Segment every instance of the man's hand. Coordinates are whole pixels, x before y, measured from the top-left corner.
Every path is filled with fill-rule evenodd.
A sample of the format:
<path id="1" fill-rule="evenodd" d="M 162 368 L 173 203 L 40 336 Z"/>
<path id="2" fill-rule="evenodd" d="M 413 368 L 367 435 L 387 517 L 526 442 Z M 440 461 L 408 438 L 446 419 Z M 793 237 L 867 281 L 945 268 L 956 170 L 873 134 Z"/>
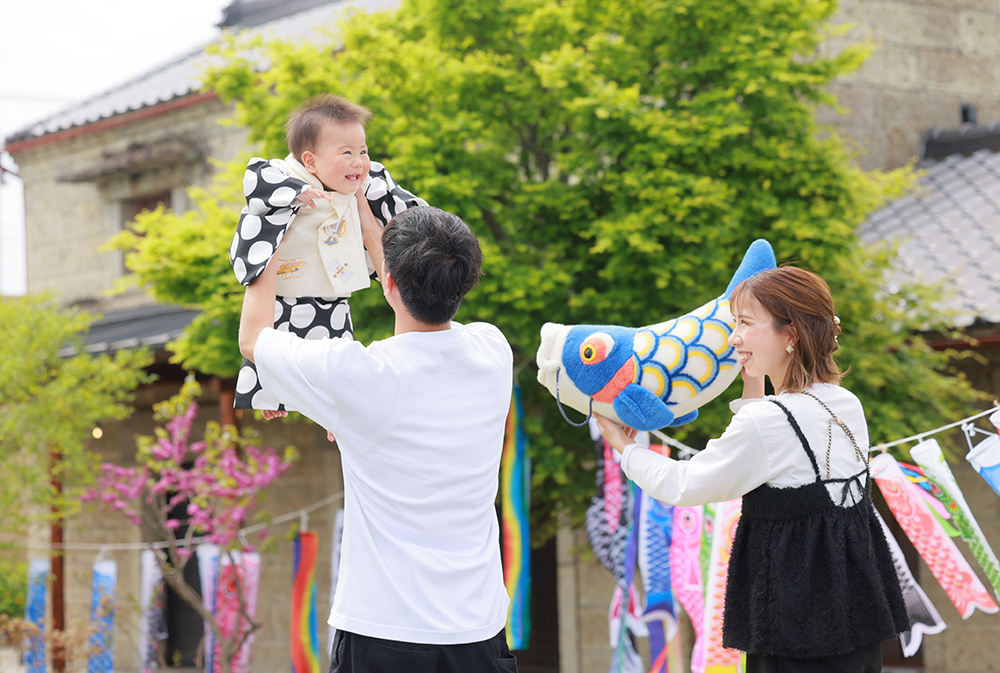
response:
<path id="1" fill-rule="evenodd" d="M 594 416 L 602 435 L 611 445 L 614 449 L 620 453 L 633 442 L 638 430 L 623 426 L 595 412 Z"/>
<path id="2" fill-rule="evenodd" d="M 324 199 L 330 201 L 332 201 L 334 197 L 325 191 L 315 188 L 309 188 L 300 194 L 293 200 L 293 204 L 297 202 L 300 204 L 307 205 L 311 208 L 315 208 L 315 199 Z"/>
<path id="3" fill-rule="evenodd" d="M 284 410 L 260 410 L 264 420 L 271 420 L 275 418 L 288 416 L 288 412 Z"/>

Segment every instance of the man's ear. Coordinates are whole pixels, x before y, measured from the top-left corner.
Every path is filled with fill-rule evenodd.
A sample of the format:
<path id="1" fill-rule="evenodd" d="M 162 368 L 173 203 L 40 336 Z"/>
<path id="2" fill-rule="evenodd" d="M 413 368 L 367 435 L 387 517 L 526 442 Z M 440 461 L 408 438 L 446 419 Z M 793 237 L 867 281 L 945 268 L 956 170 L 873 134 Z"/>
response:
<path id="1" fill-rule="evenodd" d="M 314 153 L 308 150 L 302 153 L 302 164 L 311 174 L 315 175 L 317 171 L 316 164 L 316 157 Z"/>
<path id="2" fill-rule="evenodd" d="M 383 276 L 382 283 L 384 296 L 388 297 L 390 294 L 398 292 L 398 288 L 392 276 L 389 272 L 385 271 L 383 265 Z"/>

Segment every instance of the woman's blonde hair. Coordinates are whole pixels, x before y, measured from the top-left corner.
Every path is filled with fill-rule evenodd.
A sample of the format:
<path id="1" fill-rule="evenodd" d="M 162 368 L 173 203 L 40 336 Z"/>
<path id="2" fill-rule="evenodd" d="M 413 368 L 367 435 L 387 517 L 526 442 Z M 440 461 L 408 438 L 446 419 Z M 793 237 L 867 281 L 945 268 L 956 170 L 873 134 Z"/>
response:
<path id="1" fill-rule="evenodd" d="M 838 384 L 846 373 L 840 371 L 832 355 L 840 348 L 837 338 L 841 331 L 828 284 L 819 274 L 796 267 L 786 266 L 761 272 L 743 281 L 733 291 L 730 300 L 734 315 L 748 300 L 756 300 L 771 317 L 774 328 L 782 334 L 793 331 L 797 338 L 792 355 L 792 360 L 781 386 L 782 392 L 802 392 L 814 383 Z"/>

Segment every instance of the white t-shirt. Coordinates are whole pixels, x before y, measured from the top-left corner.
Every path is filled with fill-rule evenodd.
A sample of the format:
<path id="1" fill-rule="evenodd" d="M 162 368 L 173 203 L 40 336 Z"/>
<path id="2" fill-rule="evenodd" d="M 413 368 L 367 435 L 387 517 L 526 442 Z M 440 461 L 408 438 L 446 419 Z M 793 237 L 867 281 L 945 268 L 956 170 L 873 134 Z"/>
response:
<path id="1" fill-rule="evenodd" d="M 503 334 L 493 324 L 452 324 L 452 329 L 435 332 L 409 332 L 368 345 L 343 339 L 306 340 L 271 329 L 263 330 L 254 349 L 255 363 L 263 386 L 335 435 L 342 454 L 345 498 L 345 522 L 339 580 L 328 624 L 338 629 L 379 638 L 426 644 L 456 644 L 482 641 L 496 635 L 505 625 L 509 600 L 503 582 L 495 501 L 506 419 L 512 395 L 512 352 Z"/>
<path id="2" fill-rule="evenodd" d="M 687 506 L 726 501 L 739 497 L 765 483 L 781 488 L 796 487 L 816 481 L 816 474 L 811 463 L 784 412 L 769 400 L 774 398 L 789 410 L 799 425 L 816 458 L 821 478 L 825 480 L 828 436 L 832 436 L 830 455 L 830 478 L 849 478 L 865 469 L 846 433 L 837 425 L 830 426 L 831 415 L 814 399 L 802 393 L 784 393 L 751 401 L 739 401 L 731 405 L 738 409 L 721 437 L 709 441 L 704 450 L 687 461 L 672 460 L 635 443 L 623 450 L 622 466 L 627 476 L 653 497 L 671 504 Z M 863 407 L 856 396 L 838 385 L 815 384 L 807 390 L 822 400 L 851 430 L 863 456 L 868 457 L 869 439 Z M 860 499 L 859 487 L 854 482 L 842 503 L 843 484 L 828 485 L 832 501 L 849 507 Z"/>

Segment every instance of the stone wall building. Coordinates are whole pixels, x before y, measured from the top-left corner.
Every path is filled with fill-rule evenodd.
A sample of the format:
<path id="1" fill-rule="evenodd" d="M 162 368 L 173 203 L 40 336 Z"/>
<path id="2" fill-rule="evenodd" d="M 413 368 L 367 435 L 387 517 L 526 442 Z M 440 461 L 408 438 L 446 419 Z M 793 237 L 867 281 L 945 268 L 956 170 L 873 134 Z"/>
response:
<path id="1" fill-rule="evenodd" d="M 935 129 L 957 128 L 962 122 L 962 105 L 975 107 L 980 122 L 1000 121 L 1000 9 L 996 0 L 842 0 L 834 23 L 854 25 L 846 35 L 830 39 L 827 48 L 836 51 L 847 43 L 865 42 L 873 47 L 873 54 L 860 68 L 837 81 L 830 89 L 847 113 L 841 116 L 831 109 L 821 110 L 820 120 L 835 125 L 853 139 L 860 153 L 859 163 L 866 168 L 891 169 L 921 157 L 924 139 Z"/>
<path id="2" fill-rule="evenodd" d="M 99 251 L 138 211 L 161 203 L 180 213 L 190 208 L 186 189 L 209 184 L 213 159 L 228 160 L 247 148 L 245 130 L 218 124 L 233 112 L 212 93 L 199 91 L 197 78 L 206 56 L 199 50 L 7 137 L 6 148 L 17 160 L 25 187 L 29 293 L 53 289 L 68 303 L 98 309 L 107 314 L 87 342 L 95 353 L 143 343 L 160 350 L 192 317 L 169 307 L 158 307 L 137 290 L 110 299 L 101 295 L 125 272 L 120 253 Z M 962 139 L 977 138 L 978 162 L 996 165 L 990 120 L 1000 120 L 1000 8 L 998 0 L 842 0 L 836 22 L 856 24 L 846 35 L 831 39 L 825 49 L 835 50 L 852 41 L 871 40 L 876 51 L 862 67 L 830 87 L 847 114 L 822 108 L 819 119 L 838 127 L 856 147 L 861 166 L 886 169 L 923 159 L 927 150 L 963 152 Z M 973 383 L 994 397 L 1000 396 L 1000 319 L 990 309 L 1000 297 L 995 285 L 1000 249 L 996 203 L 1000 182 L 972 196 L 952 169 L 963 159 L 935 155 L 944 166 L 945 204 L 929 209 L 936 217 L 926 229 L 912 203 L 895 204 L 865 224 L 870 240 L 884 240 L 895 232 L 923 242 L 914 248 L 912 273 L 920 274 L 939 263 L 946 274 L 966 269 L 961 250 L 974 252 L 980 261 L 968 310 L 971 319 L 960 326 L 980 338 L 976 347 L 983 360 L 963 362 Z M 607 611 L 614 585 L 611 575 L 588 554 L 585 533 L 564 525 L 553 542 L 533 554 L 535 645 L 520 657 L 522 673 L 605 673 L 609 662 Z M 1000 637 L 1000 617 L 978 613 L 964 623 L 940 591 L 925 565 L 912 563 L 949 626 L 945 633 L 926 637 L 919 658 L 886 660 L 896 666 L 938 673 L 972 673 L 999 669 L 994 642 Z M 265 446 L 297 445 L 303 459 L 274 486 L 266 506 L 270 514 L 281 515 L 337 494 L 342 488 L 338 452 L 313 423 L 259 423 Z M 374 11 L 394 4 L 392 0 L 235 0 L 226 11 L 223 26 L 306 40 L 350 5 Z M 279 528 L 276 551 L 264 556 L 259 615 L 266 628 L 256 642 L 253 672 L 287 668 L 291 545 Z M 111 460 L 127 463 L 134 452 L 134 433 L 152 433 L 151 405 L 178 390 L 181 373 L 161 361 L 161 382 L 142 391 L 134 417 L 109 427 L 92 447 Z M 138 670 L 137 641 L 138 552 L 112 552 L 119 565 L 119 592 L 134 605 L 120 611 L 115 653 L 118 671 Z M 87 512 L 66 525 L 67 543 L 149 543 L 141 531 L 108 514 Z M 1000 549 L 1000 502 L 962 460 L 954 469 L 989 539 Z M 89 573 L 94 553 L 72 551 L 66 556 L 68 618 L 89 614 Z M 330 541 L 334 506 L 310 514 L 309 527 L 320 532 L 319 615 L 328 611 Z M 220 418 L 219 390 L 208 383 L 199 423 Z M 956 234 L 953 218 L 973 196 L 978 205 L 968 229 Z M 326 666 L 326 631 L 320 626 L 322 665 Z M 900 222 L 896 228 L 879 228 L 890 216 Z M 684 632 L 688 655 L 692 641 L 689 625 Z"/>

